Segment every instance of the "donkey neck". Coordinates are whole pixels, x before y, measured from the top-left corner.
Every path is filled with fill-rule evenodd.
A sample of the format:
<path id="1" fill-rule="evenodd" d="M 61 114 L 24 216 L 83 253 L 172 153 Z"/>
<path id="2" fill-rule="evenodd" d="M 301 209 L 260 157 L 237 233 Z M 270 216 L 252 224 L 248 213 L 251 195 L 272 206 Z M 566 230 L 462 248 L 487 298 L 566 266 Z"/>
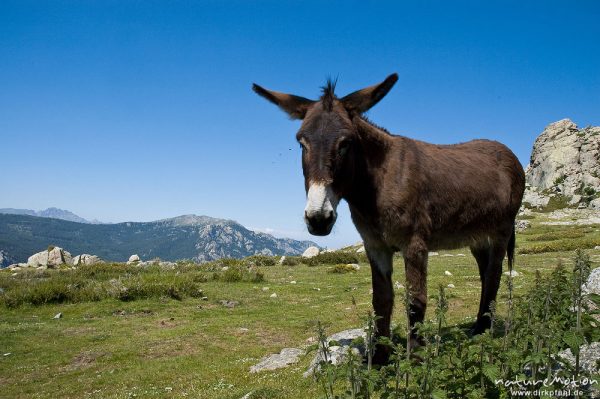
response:
<path id="1" fill-rule="evenodd" d="M 355 116 L 352 121 L 359 139 L 359 144 L 357 153 L 355 158 L 353 176 L 346 195 L 344 197 L 351 207 L 363 215 L 375 215 L 377 212 L 377 201 L 380 191 L 383 178 L 383 171 L 381 166 L 386 162 L 391 145 L 392 137 L 387 131 L 374 125 L 363 117 Z"/>

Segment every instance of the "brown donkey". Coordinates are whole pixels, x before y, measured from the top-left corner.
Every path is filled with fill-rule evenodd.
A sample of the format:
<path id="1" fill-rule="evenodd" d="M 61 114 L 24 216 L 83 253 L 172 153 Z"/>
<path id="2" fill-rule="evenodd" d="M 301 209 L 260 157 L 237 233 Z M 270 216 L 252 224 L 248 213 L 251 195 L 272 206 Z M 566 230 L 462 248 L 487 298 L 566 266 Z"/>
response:
<path id="1" fill-rule="evenodd" d="M 390 322 L 394 297 L 392 281 L 393 253 L 401 250 L 404 260 L 407 283 L 412 297 L 410 312 L 410 325 L 424 320 L 427 301 L 427 273 L 428 251 L 469 246 L 478 264 L 482 286 L 479 312 L 472 332 L 481 333 L 491 324 L 487 314 L 491 300 L 495 300 L 501 277 L 503 260 L 508 251 L 509 268 L 512 268 L 515 243 L 514 221 L 522 200 L 525 179 L 523 168 L 514 154 L 504 145 L 495 141 L 477 140 L 455 145 L 436 145 L 392 134 L 368 121 L 362 114 L 383 98 L 398 80 L 395 73 L 381 83 L 338 98 L 334 95 L 335 83 L 328 82 L 319 101 L 273 91 L 254 85 L 253 90 L 285 111 L 291 118 L 304 120 L 296 136 L 302 148 L 302 164 L 307 194 L 305 222 L 312 235 L 328 235 L 337 219 L 336 207 L 342 198 L 349 204 L 353 221 L 363 240 L 372 271 L 373 301 L 379 335 L 390 336 Z M 375 358 L 378 363 L 386 363 L 389 350 L 379 346 Z M 419 343 L 414 329 L 410 339 L 412 346 Z"/>

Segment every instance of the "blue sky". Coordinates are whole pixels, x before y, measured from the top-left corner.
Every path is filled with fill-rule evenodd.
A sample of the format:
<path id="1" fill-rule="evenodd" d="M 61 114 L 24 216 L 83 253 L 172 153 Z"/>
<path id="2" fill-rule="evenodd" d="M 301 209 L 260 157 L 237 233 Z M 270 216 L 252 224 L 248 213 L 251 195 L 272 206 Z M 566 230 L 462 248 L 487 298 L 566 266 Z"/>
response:
<path id="1" fill-rule="evenodd" d="M 393 132 L 436 143 L 452 143 L 477 138 L 497 139 L 513 149 L 523 164 L 527 163 L 533 141 L 547 124 L 568 116 L 580 126 L 600 124 L 600 5 L 597 1 L 465 2 L 358 2 L 262 1 L 258 2 L 42 1 L 2 1 L 0 5 L 0 206 L 39 209 L 55 206 L 107 222 L 146 221 L 192 213 L 234 219 L 249 227 L 271 231 L 279 236 L 310 238 L 301 220 L 305 199 L 300 162 L 300 151 L 294 137 L 299 121 L 289 121 L 283 113 L 250 91 L 252 81 L 273 89 L 315 98 L 327 76 L 339 77 L 338 94 L 344 94 L 379 81 L 396 71 L 400 79 L 389 95 L 368 114 L 371 119 Z M 340 218 L 330 238 L 312 238 L 322 245 L 337 246 L 358 241 L 345 204 L 341 204 Z"/>

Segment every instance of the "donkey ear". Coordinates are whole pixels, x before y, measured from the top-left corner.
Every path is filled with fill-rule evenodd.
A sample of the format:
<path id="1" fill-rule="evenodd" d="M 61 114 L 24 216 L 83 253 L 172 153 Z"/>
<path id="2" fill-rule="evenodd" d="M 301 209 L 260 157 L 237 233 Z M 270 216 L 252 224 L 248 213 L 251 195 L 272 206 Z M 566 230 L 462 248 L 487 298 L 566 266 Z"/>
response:
<path id="1" fill-rule="evenodd" d="M 380 101 L 389 91 L 394 85 L 398 79 L 398 75 L 395 73 L 386 78 L 383 82 L 352 93 L 344 97 L 340 100 L 347 110 L 359 113 L 364 113 Z"/>
<path id="2" fill-rule="evenodd" d="M 301 97 L 293 95 L 268 90 L 256 84 L 253 84 L 252 89 L 259 95 L 265 98 L 279 107 L 293 119 L 303 119 L 305 116 L 308 109 L 314 102 L 314 101 Z"/>

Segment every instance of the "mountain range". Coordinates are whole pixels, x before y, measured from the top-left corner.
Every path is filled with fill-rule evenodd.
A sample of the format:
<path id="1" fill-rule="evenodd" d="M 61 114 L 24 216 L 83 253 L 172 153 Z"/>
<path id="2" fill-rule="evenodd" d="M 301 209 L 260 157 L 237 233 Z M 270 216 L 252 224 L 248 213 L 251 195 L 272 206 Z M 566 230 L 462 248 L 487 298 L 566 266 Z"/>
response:
<path id="1" fill-rule="evenodd" d="M 5 267 L 13 263 L 26 262 L 29 256 L 46 248 L 50 245 L 62 247 L 74 255 L 85 253 L 96 255 L 107 261 L 125 261 L 133 254 L 137 254 L 144 260 L 156 258 L 172 261 L 183 259 L 191 259 L 198 262 L 208 261 L 225 257 L 239 258 L 256 254 L 273 255 L 298 255 L 310 246 L 317 245 L 312 242 L 273 237 L 268 234 L 252 231 L 234 221 L 203 216 L 187 215 L 150 222 L 130 222 L 110 224 L 94 224 L 47 217 L 33 216 L 29 214 L 4 213 L 0 209 L 0 266 Z M 62 215 L 79 217 L 66 210 Z"/>
<path id="2" fill-rule="evenodd" d="M 6 208 L 0 208 L 0 214 L 13 214 L 34 216 L 59 219 L 75 222 L 82 223 L 87 223 L 100 224 L 101 222 L 94 220 L 90 221 L 83 218 L 67 210 L 52 207 L 41 211 L 30 210 L 28 209 Z"/>

